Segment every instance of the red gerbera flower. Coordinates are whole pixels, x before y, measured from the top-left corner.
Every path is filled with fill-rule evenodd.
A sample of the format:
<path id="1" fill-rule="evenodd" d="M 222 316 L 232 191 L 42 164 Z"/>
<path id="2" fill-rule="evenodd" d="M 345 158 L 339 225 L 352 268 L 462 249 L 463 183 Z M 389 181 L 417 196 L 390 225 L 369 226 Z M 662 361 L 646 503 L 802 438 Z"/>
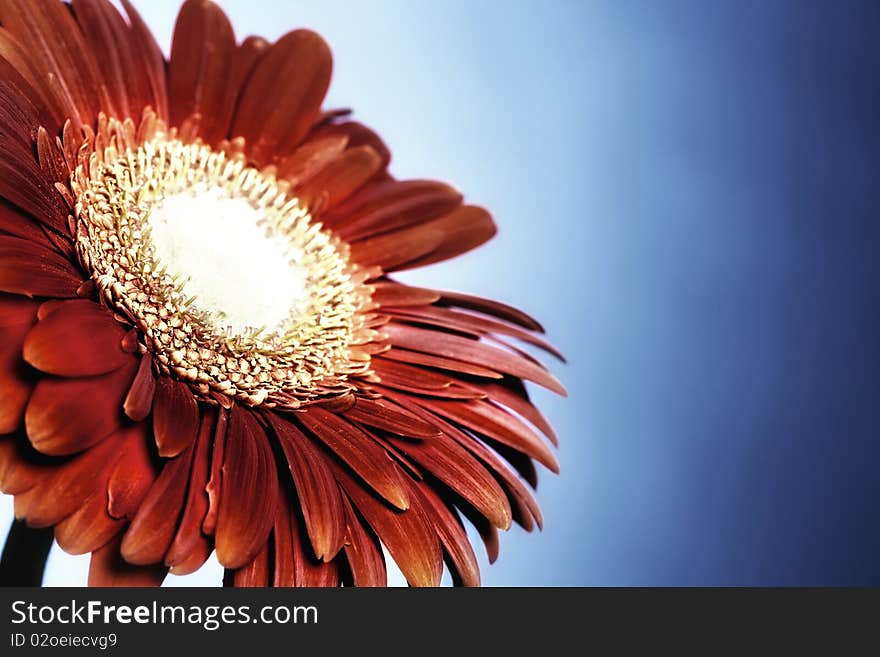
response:
<path id="1" fill-rule="evenodd" d="M 388 173 L 389 151 L 377 135 L 342 112 L 320 109 L 331 78 L 331 52 L 318 34 L 293 30 L 273 44 L 252 36 L 238 45 L 226 15 L 209 1 L 188 1 L 180 10 L 168 63 L 135 10 L 124 0 L 127 21 L 105 0 L 0 0 L 0 434 L 0 489 L 15 496 L 15 513 L 33 527 L 52 527 L 60 547 L 74 554 L 92 552 L 89 584 L 159 584 L 166 574 L 198 570 L 214 549 L 235 585 L 384 585 L 383 544 L 412 585 L 437 585 L 444 556 L 457 583 L 478 584 L 477 564 L 459 515 L 474 523 L 494 560 L 499 527 L 540 525 L 541 514 L 523 480 L 536 485 L 535 460 L 556 472 L 556 458 L 533 427 L 555 442 L 551 427 L 530 402 L 523 381 L 565 392 L 542 364 L 507 341 L 510 337 L 557 353 L 537 336 L 540 324 L 510 306 L 468 295 L 411 287 L 388 278 L 390 273 L 451 258 L 486 242 L 496 231 L 490 215 L 441 182 L 396 180 Z"/>

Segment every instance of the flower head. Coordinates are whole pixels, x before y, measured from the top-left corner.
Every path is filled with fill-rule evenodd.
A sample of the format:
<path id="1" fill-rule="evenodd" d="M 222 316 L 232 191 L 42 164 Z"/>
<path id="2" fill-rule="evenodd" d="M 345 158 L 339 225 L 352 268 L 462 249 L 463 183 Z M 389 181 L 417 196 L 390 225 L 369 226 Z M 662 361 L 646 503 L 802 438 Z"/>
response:
<path id="1" fill-rule="evenodd" d="M 525 380 L 565 393 L 543 364 L 508 341 L 519 340 L 559 354 L 539 337 L 538 322 L 510 306 L 469 295 L 412 287 L 393 280 L 391 273 L 455 257 L 487 241 L 496 231 L 490 215 L 441 182 L 396 179 L 387 171 L 391 154 L 377 135 L 342 112 L 321 110 L 332 71 L 330 50 L 318 34 L 296 29 L 272 44 L 254 36 L 237 44 L 228 18 L 210 1 L 190 0 L 180 10 L 168 63 L 135 10 L 124 0 L 126 19 L 107 0 L 4 0 L 0 10 L 0 435 L 0 489 L 15 496 L 16 515 L 35 527 L 53 527 L 58 544 L 71 553 L 91 553 L 90 584 L 159 584 L 167 573 L 192 573 L 214 552 L 235 585 L 383 585 L 385 580 L 384 546 L 412 585 L 437 585 L 445 558 L 457 583 L 478 584 L 479 574 L 461 516 L 476 526 L 494 560 L 499 527 L 540 525 L 541 514 L 524 481 L 536 485 L 534 460 L 556 471 L 556 460 L 538 431 L 555 442 L 553 430 L 527 397 Z"/>

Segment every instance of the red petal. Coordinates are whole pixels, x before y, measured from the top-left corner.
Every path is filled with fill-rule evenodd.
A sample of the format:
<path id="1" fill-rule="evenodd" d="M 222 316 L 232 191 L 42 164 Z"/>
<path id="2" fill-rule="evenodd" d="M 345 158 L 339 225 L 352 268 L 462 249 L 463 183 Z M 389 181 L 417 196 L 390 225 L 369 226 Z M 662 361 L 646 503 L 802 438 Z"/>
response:
<path id="1" fill-rule="evenodd" d="M 391 181 L 369 185 L 339 208 L 327 216 L 321 217 L 323 221 L 348 242 L 356 241 L 398 229 L 419 224 L 451 212 L 462 203 L 462 195 L 450 186 L 436 181 L 411 180 L 407 181 Z"/>
<path id="2" fill-rule="evenodd" d="M 393 345 L 412 350 L 464 361 L 535 382 L 561 395 L 566 395 L 565 389 L 557 379 L 545 369 L 531 361 L 509 351 L 497 348 L 482 342 L 446 333 L 392 322 L 383 327 L 382 331 L 389 336 Z"/>
<path id="3" fill-rule="evenodd" d="M 234 587 L 269 587 L 270 580 L 269 543 L 267 541 L 252 560 L 244 566 L 236 570 L 234 576 Z"/>
<path id="4" fill-rule="evenodd" d="M 149 587 L 160 586 L 167 573 L 167 568 L 161 565 L 141 566 L 132 565 L 124 560 L 120 552 L 120 537 L 116 537 L 91 555 L 88 577 L 88 587 Z"/>
<path id="5" fill-rule="evenodd" d="M 539 337 L 517 326 L 513 326 L 493 319 L 436 306 L 424 306 L 405 308 L 383 308 L 383 312 L 391 315 L 404 321 L 421 323 L 479 336 L 484 335 L 490 336 L 494 334 L 507 335 L 538 347 L 564 362 L 564 356 L 553 345 Z"/>
<path id="6" fill-rule="evenodd" d="M 340 550 L 344 542 L 345 528 L 341 498 L 335 478 L 326 463 L 327 458 L 297 427 L 281 418 L 278 414 L 270 412 L 266 414 L 286 456 L 300 502 L 306 526 L 316 556 L 325 561 L 332 559 Z"/>
<path id="7" fill-rule="evenodd" d="M 452 258 L 479 246 L 495 235 L 496 228 L 490 214 L 482 208 L 464 205 L 441 217 L 364 240 L 352 243 L 352 259 L 359 264 L 367 266 L 377 265 L 388 271 L 413 268 Z"/>
<path id="8" fill-rule="evenodd" d="M 210 474 L 211 456 L 211 448 L 216 428 L 216 412 L 206 409 L 201 419 L 190 476 L 186 502 L 178 531 L 165 557 L 165 564 L 175 567 L 177 573 L 177 566 L 185 563 L 194 552 L 207 555 L 210 553 L 210 543 L 200 530 L 208 508 L 208 498 L 205 488 Z"/>
<path id="9" fill-rule="evenodd" d="M 361 146 L 346 150 L 308 180 L 296 191 L 296 195 L 310 208 L 317 208 L 319 201 L 321 211 L 333 208 L 362 186 L 381 169 L 381 158 L 370 146 Z"/>
<path id="10" fill-rule="evenodd" d="M 295 187 L 312 177 L 340 155 L 346 148 L 348 141 L 347 136 L 332 136 L 308 141 L 282 160 L 277 166 L 277 176 L 290 182 Z"/>
<path id="11" fill-rule="evenodd" d="M 213 544 L 208 540 L 197 542 L 192 552 L 182 561 L 174 565 L 170 570 L 171 573 L 177 575 L 185 575 L 193 573 L 200 569 L 208 559 L 213 551 Z"/>
<path id="12" fill-rule="evenodd" d="M 418 442 L 392 439 L 395 445 L 422 466 L 425 470 L 439 479 L 469 502 L 499 528 L 508 529 L 511 524 L 511 509 L 504 492 L 490 472 L 461 446 L 446 436 L 435 440 Z"/>
<path id="13" fill-rule="evenodd" d="M 226 137 L 233 110 L 232 102 L 227 102 L 228 95 L 226 91 L 236 46 L 232 26 L 222 10 L 211 2 L 189 0 L 181 7 L 175 26 L 168 69 L 168 82 L 172 125 L 179 125 L 191 115 L 198 113 L 202 117 L 199 136 L 208 144 L 212 144 Z"/>
<path id="14" fill-rule="evenodd" d="M 83 278 L 72 264 L 59 254 L 33 243 L 19 238 L 0 235 L 0 290 L 30 296 L 58 297 L 69 298 L 76 297 L 77 288 L 81 285 Z"/>
<path id="15" fill-rule="evenodd" d="M 440 294 L 432 290 L 405 285 L 391 281 L 372 283 L 374 290 L 371 298 L 373 303 L 380 307 L 387 306 L 403 307 L 414 305 L 425 305 L 433 303 L 441 298 Z"/>
<path id="16" fill-rule="evenodd" d="M 71 554 L 82 554 L 95 551 L 113 538 L 123 527 L 125 521 L 112 518 L 107 511 L 108 503 L 106 489 L 102 488 L 88 499 L 86 503 L 78 510 L 55 526 L 55 539 L 63 550 Z"/>
<path id="17" fill-rule="evenodd" d="M 409 509 L 402 511 L 393 509 L 369 493 L 341 469 L 336 467 L 336 476 L 351 501 L 373 529 L 380 540 L 384 544 L 411 586 L 438 586 L 442 572 L 442 556 L 438 539 L 417 498 L 411 496 Z"/>
<path id="18" fill-rule="evenodd" d="M 28 52 L 32 69 L 40 78 L 54 83 L 50 88 L 55 92 L 59 107 L 63 107 L 70 118 L 85 124 L 91 123 L 97 116 L 99 109 L 111 106 L 91 51 L 66 6 L 55 2 L 34 2 L 30 0 L 5 0 L 0 6 L 0 23 L 20 44 L 29 44 Z"/>
<path id="19" fill-rule="evenodd" d="M 466 402 L 426 399 L 421 401 L 423 406 L 479 434 L 487 436 L 531 456 L 554 472 L 559 473 L 559 463 L 545 443 L 524 424 L 513 416 L 497 406 L 479 400 Z"/>
<path id="20" fill-rule="evenodd" d="M 265 432 L 250 412 L 236 405 L 230 412 L 227 430 L 222 475 L 222 493 L 220 497 L 215 540 L 218 560 L 224 567 L 233 569 L 240 568 L 251 560 L 264 545 L 273 526 L 278 494 L 278 486 L 274 455 Z"/>
<path id="21" fill-rule="evenodd" d="M 18 495 L 31 489 L 40 483 L 47 474 L 48 470 L 44 457 L 35 451 L 23 435 L 0 437 L 0 491 L 7 494 Z"/>
<path id="22" fill-rule="evenodd" d="M 44 527 L 54 525 L 81 507 L 87 499 L 104 488 L 116 461 L 120 458 L 123 436 L 112 436 L 96 446 L 54 468 L 38 485 L 18 497 L 16 512 L 28 518 L 29 524 L 35 527 Z"/>
<path id="23" fill-rule="evenodd" d="M 380 429 L 409 438 L 433 438 L 443 434 L 436 427 L 413 415 L 400 407 L 394 407 L 390 401 L 381 399 L 373 400 L 367 398 L 359 397 L 354 407 L 343 413 L 345 417 L 359 424 Z"/>
<path id="24" fill-rule="evenodd" d="M 282 492 L 279 496 L 272 536 L 275 557 L 274 564 L 273 587 L 292 587 L 296 585 L 293 558 L 292 535 L 291 525 L 293 521 L 291 514 L 290 502 L 287 495 Z"/>
<path id="25" fill-rule="evenodd" d="M 37 305 L 22 297 L 0 297 L 0 434 L 12 433 L 19 427 L 32 390 L 34 376 L 21 357 L 21 347 L 27 332 L 35 319 Z"/>
<path id="26" fill-rule="evenodd" d="M 348 464 L 355 473 L 393 505 L 401 509 L 408 508 L 408 500 L 404 483 L 397 467 L 388 454 L 368 433 L 340 417 L 317 407 L 312 407 L 307 410 L 297 414 L 297 418 L 309 431 L 323 442 L 344 461 Z"/>
<path id="27" fill-rule="evenodd" d="M 543 415 L 530 401 L 524 385 L 519 381 L 515 379 L 496 383 L 490 382 L 469 384 L 486 393 L 490 399 L 509 408 L 530 422 L 547 436 L 555 446 L 559 444 L 558 436 L 548 421 Z"/>
<path id="28" fill-rule="evenodd" d="M 503 375 L 486 368 L 459 360 L 397 348 L 393 348 L 381 354 L 381 358 L 415 365 L 486 378 L 501 379 Z"/>
<path id="29" fill-rule="evenodd" d="M 322 562 L 316 559 L 309 549 L 309 543 L 298 517 L 294 516 L 291 519 L 291 543 L 293 551 L 294 581 L 294 586 L 301 587 L 335 587 L 339 585 L 339 571 L 337 561 Z"/>
<path id="30" fill-rule="evenodd" d="M 368 146 L 379 155 L 381 162 L 380 168 L 384 169 L 389 163 L 391 156 L 390 151 L 382 140 L 374 131 L 362 124 L 355 121 L 346 121 L 341 123 L 320 125 L 310 136 L 309 140 L 336 137 L 344 137 L 350 149 L 362 146 Z"/>
<path id="31" fill-rule="evenodd" d="M 301 141 L 317 118 L 321 104 L 329 84 L 332 67 L 332 58 L 329 48 L 320 36 L 308 30 L 296 30 L 285 35 L 265 52 L 253 70 L 242 93 L 231 133 L 245 139 L 249 155 L 258 163 L 268 163 L 274 156 L 289 153 Z"/>
<path id="32" fill-rule="evenodd" d="M 347 497 L 343 497 L 345 510 L 347 532 L 346 537 L 345 554 L 352 574 L 354 585 L 360 587 L 387 587 L 387 572 L 384 558 L 379 541 L 363 524 L 354 511 Z"/>
<path id="33" fill-rule="evenodd" d="M 165 457 L 175 456 L 191 445 L 198 432 L 199 426 L 199 407 L 188 385 L 165 376 L 158 378 L 153 407 L 153 420 L 155 437 L 160 456 Z"/>
<path id="34" fill-rule="evenodd" d="M 156 478 L 157 470 L 154 465 L 149 449 L 150 445 L 149 426 L 145 423 L 139 423 L 123 430 L 127 435 L 123 456 L 113 470 L 108 483 L 108 513 L 115 518 L 132 519 Z"/>
<path id="35" fill-rule="evenodd" d="M 151 106 L 161 118 L 168 117 L 168 103 L 166 85 L 166 64 L 162 53 L 149 29 L 129 0 L 120 0 L 129 19 L 130 27 L 130 34 L 128 41 L 141 76 L 145 80 L 148 94 L 145 100 L 147 104 Z M 132 108 L 136 111 L 140 109 L 136 105 Z"/>
<path id="36" fill-rule="evenodd" d="M 206 535 L 213 536 L 215 532 L 222 478 L 221 476 L 224 457 L 228 419 L 228 414 L 226 410 L 219 407 L 214 437 L 211 461 L 210 477 L 206 486 L 209 503 L 207 512 L 201 529 Z"/>
<path id="37" fill-rule="evenodd" d="M 122 405 L 124 397 L 134 374 L 135 360 L 131 364 L 105 375 L 81 379 L 65 379 L 43 378 L 35 387 L 25 413 L 25 423 L 28 435 L 35 448 L 48 455 L 67 455 L 81 451 L 100 441 L 117 429 L 122 424 Z"/>
<path id="38" fill-rule="evenodd" d="M 122 366 L 131 359 L 131 355 L 122 351 L 121 341 L 127 331 L 103 306 L 88 300 L 75 300 L 61 304 L 30 331 L 23 345 L 23 356 L 32 366 L 46 373 L 68 377 L 85 377 L 108 373 Z"/>
<path id="39" fill-rule="evenodd" d="M 476 587 L 480 585 L 479 567 L 472 547 L 464 529 L 452 508 L 447 506 L 429 486 L 418 484 L 412 488 L 420 494 L 428 516 L 439 536 L 452 564 L 450 569 L 457 584 L 469 587 Z"/>
<path id="40" fill-rule="evenodd" d="M 440 304 L 465 308 L 491 315 L 519 325 L 525 328 L 543 333 L 544 329 L 535 319 L 516 308 L 500 302 L 462 293 L 445 291 L 438 292 L 441 296 Z"/>
<path id="41" fill-rule="evenodd" d="M 192 446 L 180 455 L 167 461 L 139 507 L 136 514 L 122 540 L 121 551 L 124 558 L 132 564 L 145 565 L 161 562 L 171 542 L 178 524 L 186 493 L 194 450 Z"/>
<path id="42" fill-rule="evenodd" d="M 135 421 L 142 421 L 148 417 L 152 409 L 156 385 L 152 370 L 153 363 L 152 356 L 148 353 L 143 355 L 140 361 L 137 372 L 132 382 L 123 405 L 125 413 L 129 418 Z"/>

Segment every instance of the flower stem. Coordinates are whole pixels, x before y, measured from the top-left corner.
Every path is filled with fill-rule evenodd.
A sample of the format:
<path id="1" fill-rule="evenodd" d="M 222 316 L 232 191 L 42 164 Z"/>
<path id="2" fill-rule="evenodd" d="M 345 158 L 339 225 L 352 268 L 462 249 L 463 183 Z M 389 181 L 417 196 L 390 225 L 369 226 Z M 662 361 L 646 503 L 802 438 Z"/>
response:
<path id="1" fill-rule="evenodd" d="M 15 520 L 9 532 L 0 561 L 0 586 L 40 586 L 46 562 L 53 540 L 53 530 L 49 528 L 36 529 L 27 526 L 24 520 Z"/>

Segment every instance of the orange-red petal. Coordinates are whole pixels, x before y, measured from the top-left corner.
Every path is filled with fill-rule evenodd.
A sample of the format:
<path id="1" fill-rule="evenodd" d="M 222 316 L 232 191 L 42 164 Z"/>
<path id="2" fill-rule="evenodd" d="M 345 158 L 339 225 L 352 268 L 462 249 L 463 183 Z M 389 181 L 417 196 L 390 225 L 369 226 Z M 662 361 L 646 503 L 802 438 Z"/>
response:
<path id="1" fill-rule="evenodd" d="M 85 377 L 103 374 L 120 368 L 133 357 L 122 350 L 121 341 L 127 331 L 106 308 L 89 300 L 73 300 L 62 304 L 35 325 L 28 334 L 23 345 L 23 358 L 34 367 L 46 373 L 66 377 Z"/>

